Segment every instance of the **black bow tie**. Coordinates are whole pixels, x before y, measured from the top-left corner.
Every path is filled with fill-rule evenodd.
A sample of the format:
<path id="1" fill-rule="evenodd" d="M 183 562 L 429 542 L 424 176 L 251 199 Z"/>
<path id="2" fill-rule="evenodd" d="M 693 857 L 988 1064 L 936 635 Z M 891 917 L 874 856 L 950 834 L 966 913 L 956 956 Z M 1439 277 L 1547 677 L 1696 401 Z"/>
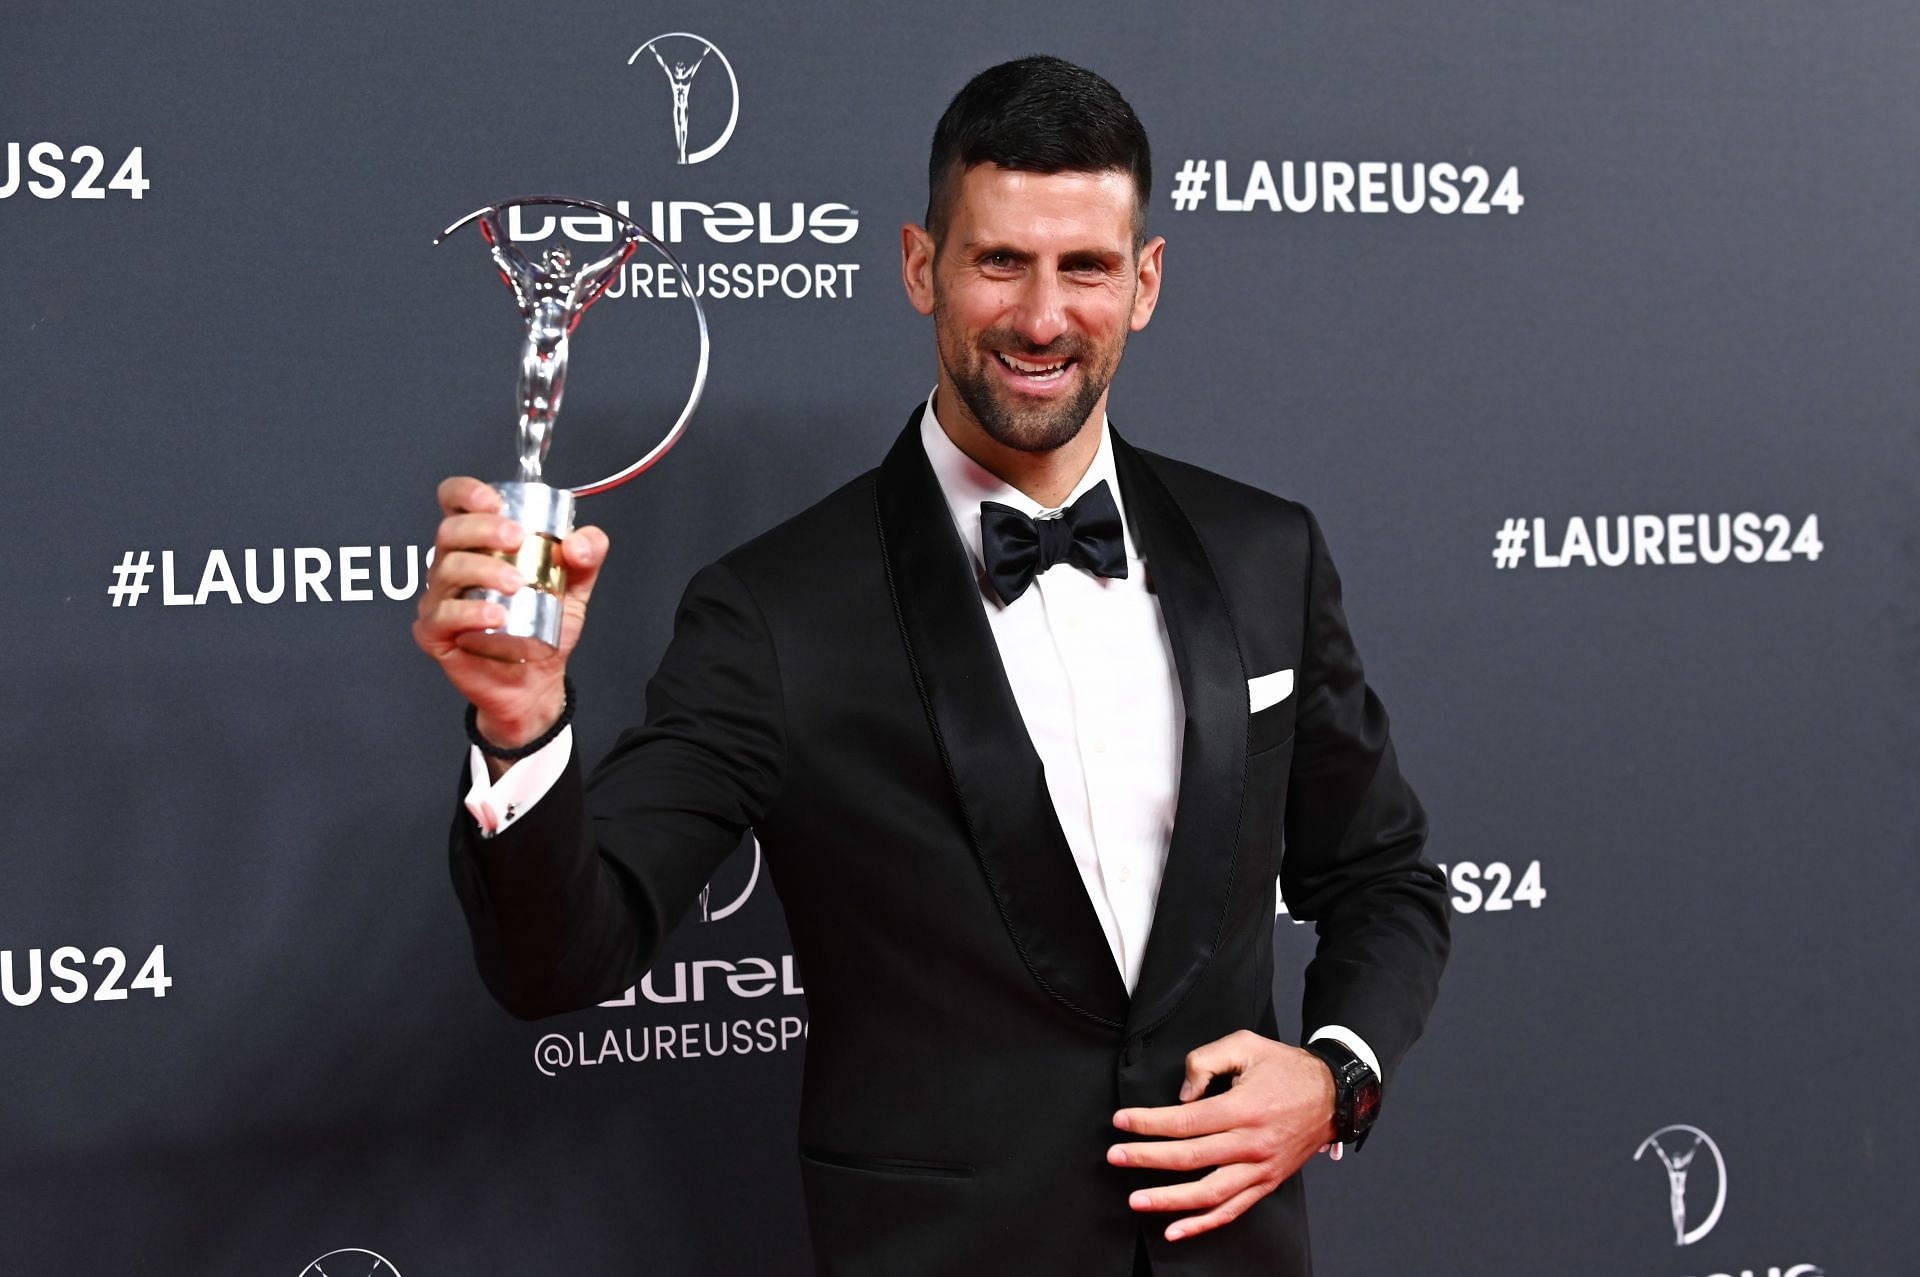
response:
<path id="1" fill-rule="evenodd" d="M 1010 604 L 1024 593 L 1036 575 L 1065 560 L 1102 577 L 1125 578 L 1127 573 L 1121 516 L 1105 479 L 1101 481 L 1066 508 L 1060 516 L 1036 520 L 1004 504 L 989 501 L 981 502 L 982 549 L 989 585 L 1004 604 Z"/>

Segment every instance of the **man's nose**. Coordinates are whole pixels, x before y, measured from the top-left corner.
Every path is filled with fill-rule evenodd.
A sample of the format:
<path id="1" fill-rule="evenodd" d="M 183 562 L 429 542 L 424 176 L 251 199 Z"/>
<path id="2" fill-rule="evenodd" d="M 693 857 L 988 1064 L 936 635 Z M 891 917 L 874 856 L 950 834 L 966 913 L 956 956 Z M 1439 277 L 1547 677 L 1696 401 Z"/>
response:
<path id="1" fill-rule="evenodd" d="M 1068 326 L 1064 295 L 1057 277 L 1052 272 L 1036 271 L 1031 274 L 1012 317 L 1012 325 L 1021 338 L 1036 348 L 1048 346 L 1066 331 Z"/>

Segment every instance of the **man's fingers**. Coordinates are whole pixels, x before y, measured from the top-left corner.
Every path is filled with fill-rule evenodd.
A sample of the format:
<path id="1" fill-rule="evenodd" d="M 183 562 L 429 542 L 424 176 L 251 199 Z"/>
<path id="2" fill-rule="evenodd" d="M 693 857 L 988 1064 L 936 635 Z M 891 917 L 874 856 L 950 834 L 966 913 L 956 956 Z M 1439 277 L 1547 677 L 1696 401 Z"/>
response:
<path id="1" fill-rule="evenodd" d="M 525 535 L 524 529 L 515 522 L 490 513 L 463 513 L 447 516 L 436 529 L 435 546 L 436 558 L 457 550 L 467 549 L 494 550 L 511 553 L 521 545 Z"/>
<path id="2" fill-rule="evenodd" d="M 1181 1139 L 1228 1131 L 1242 1124 L 1246 1116 L 1242 1100 L 1231 1092 L 1182 1105 L 1119 1110 L 1113 1120 L 1117 1128 L 1136 1134 Z"/>
<path id="3" fill-rule="evenodd" d="M 563 540 L 560 547 L 561 560 L 568 572 L 568 596 L 585 603 L 592 591 L 609 549 L 609 538 L 598 526 L 589 526 L 575 531 Z"/>
<path id="4" fill-rule="evenodd" d="M 1192 1170 L 1257 1160 L 1264 1155 L 1254 1139 L 1245 1132 L 1233 1131 L 1188 1138 L 1153 1142 L 1116 1144 L 1107 1151 L 1109 1164 L 1129 1167 L 1180 1170 Z"/>
<path id="5" fill-rule="evenodd" d="M 437 489 L 437 497 L 443 516 L 464 513 L 493 513 L 499 511 L 501 500 L 499 493 L 486 483 L 469 476 L 455 476 L 442 480 Z"/>
<path id="6" fill-rule="evenodd" d="M 609 539 L 601 529 L 594 525 L 576 530 L 563 540 L 559 548 L 560 559 L 568 574 L 566 600 L 569 616 L 580 619 L 573 621 L 575 640 L 584 621 L 584 612 L 609 549 Z"/>
<path id="7" fill-rule="evenodd" d="M 1265 1177 L 1261 1168 L 1253 1165 L 1237 1164 L 1221 1167 L 1196 1180 L 1185 1183 L 1138 1190 L 1129 1195 L 1129 1205 L 1134 1211 L 1149 1212 L 1208 1210 L 1219 1206 L 1260 1183 Z"/>
<path id="8" fill-rule="evenodd" d="M 496 556 L 495 551 L 510 553 L 522 542 L 524 534 L 517 524 L 489 515 L 460 515 L 445 520 L 436 541 L 432 584 L 460 588 L 481 585 L 511 593 L 525 583 L 513 563 Z M 560 555 L 571 581 L 586 585 L 604 561 L 609 546 L 607 535 L 595 526 L 576 531 L 561 542 Z"/>
<path id="9" fill-rule="evenodd" d="M 515 560 L 484 549 L 452 549 L 444 555 L 437 554 L 432 574 L 434 585 L 464 588 L 477 585 L 513 592 L 525 584 L 521 569 Z"/>
<path id="10" fill-rule="evenodd" d="M 1272 1189 L 1263 1182 L 1246 1188 L 1204 1214 L 1178 1220 L 1168 1226 L 1165 1232 L 1168 1241 L 1177 1241 L 1224 1225 L 1237 1218 Z"/>
<path id="11" fill-rule="evenodd" d="M 578 529 L 563 540 L 561 548 L 563 558 L 570 572 L 576 573 L 597 569 L 604 559 L 610 544 L 606 533 L 595 525 Z"/>
<path id="12" fill-rule="evenodd" d="M 422 592 L 416 606 L 417 616 L 429 625 L 437 609 L 446 601 L 460 598 L 468 589 L 483 588 L 510 595 L 522 587 L 523 581 L 517 566 L 486 554 L 469 551 L 457 551 L 444 556 L 438 556 L 428 578 L 427 589 Z"/>
<path id="13" fill-rule="evenodd" d="M 1265 1041 L 1248 1031 L 1241 1030 L 1194 1049 L 1186 1057 L 1186 1074 L 1179 1095 L 1182 1102 L 1196 1100 L 1205 1094 L 1209 1083 L 1217 1076 L 1244 1071 L 1252 1061 L 1254 1048 Z"/>
<path id="14" fill-rule="evenodd" d="M 441 544 L 437 545 L 427 584 L 417 603 L 416 640 L 430 651 L 443 654 L 449 645 L 497 659 L 525 657 L 525 643 L 483 642 L 471 632 L 498 627 L 505 619 L 487 620 L 477 606 L 449 607 L 452 603 L 477 604 L 481 601 L 461 598 L 470 589 L 488 589 L 510 596 L 527 585 L 518 565 L 471 543 L 493 537 L 495 543 L 517 544 L 519 529 L 509 522 L 492 515 L 452 515 L 442 523 Z M 578 633 L 579 618 L 610 547 L 607 535 L 598 527 L 586 527 L 563 539 L 557 552 L 568 574 L 568 624 Z"/>
<path id="15" fill-rule="evenodd" d="M 1108 1159 L 1113 1165 L 1179 1171 L 1212 1166 L 1216 1169 L 1188 1183 L 1136 1190 L 1128 1200 L 1135 1211 L 1203 1211 L 1169 1224 L 1164 1235 L 1173 1242 L 1229 1223 L 1296 1170 L 1307 1148 L 1324 1137 L 1323 1129 L 1301 1130 L 1302 1125 L 1325 1126 L 1287 1098 L 1298 1086 L 1287 1065 L 1299 1051 L 1243 1030 L 1202 1046 L 1189 1053 L 1178 1105 L 1120 1110 L 1114 1117 L 1115 1127 L 1143 1135 L 1172 1137 L 1164 1142 L 1119 1144 L 1109 1148 Z M 1235 1086 L 1217 1095 L 1205 1095 L 1211 1080 L 1231 1076 Z"/>

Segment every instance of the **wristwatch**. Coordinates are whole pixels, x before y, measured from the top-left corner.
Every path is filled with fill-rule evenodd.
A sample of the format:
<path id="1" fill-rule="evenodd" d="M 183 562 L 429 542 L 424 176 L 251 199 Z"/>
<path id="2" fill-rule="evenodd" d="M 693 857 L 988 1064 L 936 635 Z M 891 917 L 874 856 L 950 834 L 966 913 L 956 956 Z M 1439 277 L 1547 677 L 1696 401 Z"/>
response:
<path id="1" fill-rule="evenodd" d="M 1363 1142 L 1378 1114 L 1381 1102 L 1381 1081 L 1358 1055 L 1335 1039 L 1323 1038 L 1307 1044 L 1304 1049 L 1320 1058 L 1331 1069 L 1336 1091 L 1334 1112 L 1335 1140 L 1357 1148 Z"/>

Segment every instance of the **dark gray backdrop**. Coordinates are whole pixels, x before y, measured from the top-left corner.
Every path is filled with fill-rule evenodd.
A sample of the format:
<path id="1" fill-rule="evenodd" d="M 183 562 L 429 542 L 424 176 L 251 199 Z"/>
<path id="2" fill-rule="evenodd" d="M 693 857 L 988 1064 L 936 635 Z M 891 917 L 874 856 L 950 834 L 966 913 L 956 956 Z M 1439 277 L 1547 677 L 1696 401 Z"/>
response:
<path id="1" fill-rule="evenodd" d="M 777 232 L 799 204 L 857 210 L 846 242 L 717 243 L 690 217 L 680 246 L 691 263 L 817 264 L 853 281 L 852 296 L 715 298 L 713 383 L 684 445 L 639 484 L 590 504 L 616 548 L 576 671 L 590 756 L 636 715 L 675 599 L 698 566 L 876 461 L 934 375 L 928 330 L 896 283 L 897 227 L 924 207 L 924 162 L 932 122 L 975 69 L 1038 48 L 1086 62 L 1115 80 L 1152 133 L 1158 166 L 1151 229 L 1168 237 L 1167 285 L 1158 317 L 1134 342 L 1112 400 L 1115 423 L 1137 441 L 1306 500 L 1320 515 L 1347 580 L 1351 615 L 1460 908 L 1444 996 L 1364 1155 L 1315 1164 L 1317 1252 L 1326 1273 L 1896 1274 L 1912 1271 L 1917 12 L 1909 5 L 969 5 L 939 14 L 872 3 L 788 6 L 13 3 L 0 15 L 1 144 L 18 143 L 21 185 L 0 201 L 8 605 L 0 946 L 13 965 L 0 1009 L 0 1269 L 64 1273 L 298 1274 L 311 1259 L 347 1246 L 383 1254 L 405 1276 L 459 1272 L 799 1273 L 806 1247 L 792 1160 L 803 996 L 703 967 L 704 995 L 518 1024 L 484 994 L 447 884 L 444 831 L 462 762 L 458 709 L 380 587 L 380 546 L 394 563 L 429 543 L 434 481 L 447 472 L 505 476 L 516 321 L 475 237 L 433 250 L 437 228 L 482 202 L 544 188 L 601 199 L 767 202 Z M 693 344 L 682 302 L 609 299 L 580 330 L 554 468 L 584 479 L 646 443 L 684 390 Z M 1256 162 L 1514 169 L 1519 211 L 1236 211 Z M 1785 560 L 1551 566 L 1569 520 L 1777 514 L 1794 536 L 1761 535 Z M 718 155 L 681 167 L 650 36 L 693 29 L 724 53 L 738 83 L 738 129 Z M 681 989 L 673 963 L 779 967 L 786 935 L 770 888 L 758 883 L 728 917 L 688 919 L 656 968 L 656 995 Z M 328 600 L 247 597 L 243 555 L 325 558 Z M 1689 1172 L 1678 1247 L 1665 1177 L 1643 1140 L 1683 1123 L 1706 1134 Z M 723 67 L 699 70 L 688 107 L 695 148 L 716 138 L 733 100 Z M 713 885 L 708 912 L 739 901 L 752 866 L 743 852 Z M 1509 519 L 1531 533 L 1517 566 L 1494 557 Z M 170 985 L 128 988 L 158 945 Z M 107 183 L 139 147 L 140 199 Z M 1279 918 L 1282 955 L 1306 955 L 1312 937 Z"/>

